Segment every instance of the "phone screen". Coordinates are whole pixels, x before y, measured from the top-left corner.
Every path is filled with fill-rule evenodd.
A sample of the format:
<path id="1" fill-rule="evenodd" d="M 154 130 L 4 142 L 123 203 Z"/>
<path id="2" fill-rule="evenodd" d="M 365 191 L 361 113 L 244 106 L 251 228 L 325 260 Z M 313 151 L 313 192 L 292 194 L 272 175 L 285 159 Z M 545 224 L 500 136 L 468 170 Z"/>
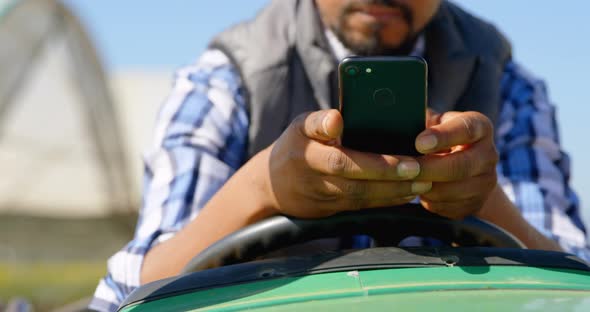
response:
<path id="1" fill-rule="evenodd" d="M 340 109 L 344 122 L 342 141 L 343 146 L 362 151 L 381 154 L 400 155 L 420 155 L 415 148 L 415 137 L 425 129 L 426 121 L 427 85 L 427 65 L 424 59 L 416 57 L 351 57 L 343 60 L 339 66 Z"/>

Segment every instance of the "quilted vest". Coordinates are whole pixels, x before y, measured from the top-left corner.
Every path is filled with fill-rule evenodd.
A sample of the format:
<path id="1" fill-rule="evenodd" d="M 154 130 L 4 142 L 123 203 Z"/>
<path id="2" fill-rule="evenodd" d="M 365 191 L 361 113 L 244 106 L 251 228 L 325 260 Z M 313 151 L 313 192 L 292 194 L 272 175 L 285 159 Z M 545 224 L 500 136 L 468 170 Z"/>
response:
<path id="1" fill-rule="evenodd" d="M 234 26 L 215 37 L 209 47 L 222 50 L 238 69 L 244 85 L 250 121 L 248 137 L 248 156 L 252 156 L 272 143 L 283 131 L 295 117 L 303 112 L 338 107 L 337 63 L 330 49 L 314 0 L 274 0 L 253 19 Z M 426 42 L 425 58 L 429 69 L 428 94 L 428 106 L 439 112 L 452 111 L 479 111 L 495 122 L 500 106 L 500 82 L 506 62 L 510 59 L 511 51 L 509 43 L 495 27 L 475 17 L 449 2 L 443 1 L 437 13 L 424 30 Z"/>

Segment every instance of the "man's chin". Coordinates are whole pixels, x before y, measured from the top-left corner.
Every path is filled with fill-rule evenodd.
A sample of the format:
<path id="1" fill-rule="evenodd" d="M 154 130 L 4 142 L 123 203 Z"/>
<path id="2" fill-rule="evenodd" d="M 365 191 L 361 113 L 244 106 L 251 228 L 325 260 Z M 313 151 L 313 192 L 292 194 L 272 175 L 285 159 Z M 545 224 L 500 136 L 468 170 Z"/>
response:
<path id="1" fill-rule="evenodd" d="M 354 28 L 350 27 L 346 27 L 343 29 L 332 29 L 344 45 L 356 55 L 363 55 L 367 56 L 378 55 L 400 55 L 409 53 L 408 46 L 412 49 L 414 41 L 412 36 L 410 36 L 410 31 L 405 27 L 394 28 L 390 27 L 383 28 L 376 25 L 373 27 L 358 27 Z"/>

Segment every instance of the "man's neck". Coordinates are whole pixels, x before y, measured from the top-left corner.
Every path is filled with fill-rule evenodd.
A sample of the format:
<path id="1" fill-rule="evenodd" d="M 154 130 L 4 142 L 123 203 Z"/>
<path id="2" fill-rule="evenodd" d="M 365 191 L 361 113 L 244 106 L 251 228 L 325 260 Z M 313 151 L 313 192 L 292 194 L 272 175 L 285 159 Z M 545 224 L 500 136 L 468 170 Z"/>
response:
<path id="1" fill-rule="evenodd" d="M 325 33 L 328 43 L 336 60 L 339 62 L 346 57 L 356 55 L 345 46 L 331 30 L 326 28 Z M 412 50 L 408 55 L 413 56 L 423 57 L 425 53 L 425 42 L 424 35 L 420 35 L 417 39 Z"/>

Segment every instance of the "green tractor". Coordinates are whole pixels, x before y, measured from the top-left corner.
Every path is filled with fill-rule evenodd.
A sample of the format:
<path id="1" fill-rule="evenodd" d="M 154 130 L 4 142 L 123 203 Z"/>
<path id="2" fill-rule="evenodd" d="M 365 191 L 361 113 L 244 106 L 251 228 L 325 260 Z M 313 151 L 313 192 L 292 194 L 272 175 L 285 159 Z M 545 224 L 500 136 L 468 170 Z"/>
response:
<path id="1" fill-rule="evenodd" d="M 505 231 L 486 222 L 473 218 L 457 221 L 436 216 L 415 205 L 341 214 L 321 220 L 302 220 L 280 216 L 252 225 L 225 238 L 195 257 L 179 276 L 154 282 L 141 287 L 131 294 L 121 306 L 121 311 L 403 311 L 590 311 L 590 266 L 579 258 L 566 253 L 523 249 L 522 243 Z M 376 247 L 364 249 L 333 251 L 259 259 L 282 248 L 309 241 L 334 237 L 349 237 L 359 234 L 371 236 Z M 449 247 L 393 247 L 409 236 L 429 237 L 445 243 Z"/>

